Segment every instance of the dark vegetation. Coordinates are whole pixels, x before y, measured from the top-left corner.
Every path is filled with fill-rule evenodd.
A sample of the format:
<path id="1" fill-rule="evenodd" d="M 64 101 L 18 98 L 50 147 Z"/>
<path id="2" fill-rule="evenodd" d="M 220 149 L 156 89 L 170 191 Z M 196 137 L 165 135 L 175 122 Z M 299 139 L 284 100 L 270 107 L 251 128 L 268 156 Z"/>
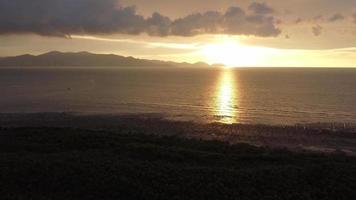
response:
<path id="1" fill-rule="evenodd" d="M 169 136 L 147 135 L 137 133 L 128 128 L 114 131 L 108 131 L 62 128 L 1 128 L 0 133 L 0 199 L 70 199 L 193 199 L 197 200 L 202 199 L 279 199 L 283 200 L 294 199 L 343 199 L 347 200 L 354 199 L 356 195 L 356 159 L 342 154 L 333 154 L 325 155 L 305 152 L 293 153 L 286 150 L 275 150 L 242 144 L 229 145 L 223 142 L 186 139 Z"/>

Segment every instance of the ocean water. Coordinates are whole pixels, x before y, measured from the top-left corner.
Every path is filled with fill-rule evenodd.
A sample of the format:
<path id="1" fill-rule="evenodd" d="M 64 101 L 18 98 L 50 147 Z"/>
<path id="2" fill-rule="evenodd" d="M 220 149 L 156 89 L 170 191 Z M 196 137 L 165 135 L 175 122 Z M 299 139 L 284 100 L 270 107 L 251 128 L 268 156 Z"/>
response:
<path id="1" fill-rule="evenodd" d="M 224 69 L 210 68 L 165 68 L 161 67 L 153 68 L 107 68 L 103 67 L 93 68 L 22 68 L 0 68 L 0 113 L 64 112 L 114 114 L 126 114 L 135 113 L 158 114 L 171 119 L 188 120 L 203 122 L 285 124 L 328 122 L 347 123 L 356 123 L 356 69 L 318 69 L 296 68 L 228 68 Z"/>

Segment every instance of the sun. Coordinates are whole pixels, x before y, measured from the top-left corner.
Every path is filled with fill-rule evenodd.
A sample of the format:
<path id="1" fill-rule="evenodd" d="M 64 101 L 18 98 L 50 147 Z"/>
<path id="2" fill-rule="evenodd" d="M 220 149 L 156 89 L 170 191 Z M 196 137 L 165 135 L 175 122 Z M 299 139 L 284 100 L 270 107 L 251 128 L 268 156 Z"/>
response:
<path id="1" fill-rule="evenodd" d="M 202 45 L 200 52 L 201 55 L 205 58 L 208 63 L 212 64 L 216 63 L 223 64 L 229 67 L 237 67 L 258 66 L 263 65 L 267 57 L 273 53 L 273 49 L 263 47 L 251 46 L 245 45 L 240 43 L 237 38 L 224 37 L 220 37 L 215 42 Z"/>

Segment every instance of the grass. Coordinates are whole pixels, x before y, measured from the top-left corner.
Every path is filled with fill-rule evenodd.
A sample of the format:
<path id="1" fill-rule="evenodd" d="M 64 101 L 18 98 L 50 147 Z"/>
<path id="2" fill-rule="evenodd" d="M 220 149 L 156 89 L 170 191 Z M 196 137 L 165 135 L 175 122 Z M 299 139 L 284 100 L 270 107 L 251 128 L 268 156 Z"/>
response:
<path id="1" fill-rule="evenodd" d="M 229 145 L 223 142 L 186 139 L 164 136 L 145 135 L 131 132 L 129 128 L 115 131 L 97 131 L 81 129 L 59 128 L 2 128 L 0 132 L 0 199 L 55 199 L 98 199 L 102 200 L 117 199 L 217 199 L 221 200 L 226 199 L 279 199 L 283 200 L 294 199 L 324 199 L 341 199 L 350 200 L 356 196 L 356 159 L 340 154 L 325 155 L 305 152 L 293 153 L 286 150 L 275 150 L 242 144 Z"/>

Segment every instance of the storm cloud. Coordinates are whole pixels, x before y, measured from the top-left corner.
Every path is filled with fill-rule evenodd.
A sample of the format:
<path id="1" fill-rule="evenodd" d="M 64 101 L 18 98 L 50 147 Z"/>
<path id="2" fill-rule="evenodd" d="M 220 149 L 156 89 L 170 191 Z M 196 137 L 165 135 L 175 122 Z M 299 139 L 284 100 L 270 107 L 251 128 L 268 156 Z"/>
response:
<path id="1" fill-rule="evenodd" d="M 210 11 L 202 13 L 197 13 L 176 19 L 172 19 L 157 12 L 152 14 L 150 17 L 145 17 L 137 13 L 135 6 L 127 7 L 120 5 L 117 0 L 13 0 L 0 0 L 0 34 L 19 34 L 32 33 L 47 36 L 69 37 L 76 34 L 115 34 L 115 33 L 135 35 L 145 33 L 152 36 L 160 36 L 160 37 L 173 35 L 178 36 L 192 36 L 200 34 L 223 34 L 246 35 L 253 35 L 263 37 L 269 37 L 279 35 L 281 31 L 276 27 L 276 23 L 273 15 L 273 9 L 264 4 L 252 3 L 246 11 L 238 7 L 231 7 L 225 12 Z"/>

